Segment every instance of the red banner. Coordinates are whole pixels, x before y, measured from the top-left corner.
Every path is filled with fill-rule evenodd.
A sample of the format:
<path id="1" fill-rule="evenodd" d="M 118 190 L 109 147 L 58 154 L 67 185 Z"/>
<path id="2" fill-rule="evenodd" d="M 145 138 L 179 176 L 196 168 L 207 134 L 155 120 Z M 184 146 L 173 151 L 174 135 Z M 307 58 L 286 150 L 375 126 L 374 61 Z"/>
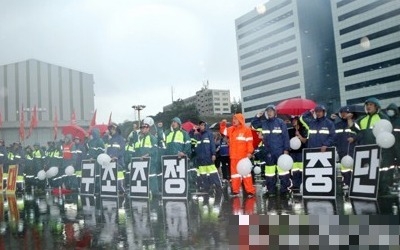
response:
<path id="1" fill-rule="evenodd" d="M 96 124 L 96 119 L 97 113 L 97 109 L 96 109 L 93 115 L 91 122 L 90 121 L 89 132 Z"/>
<path id="2" fill-rule="evenodd" d="M 16 189 L 16 183 L 18 172 L 18 165 L 10 165 L 9 167 L 7 181 L 7 188 L 6 192 L 7 194 L 11 193 L 15 193 Z"/>
<path id="3" fill-rule="evenodd" d="M 9 208 L 10 216 L 9 220 L 13 221 L 14 222 L 18 222 L 20 217 L 18 208 L 16 196 L 13 194 L 9 195 L 7 195 L 7 199 Z"/>
<path id="4" fill-rule="evenodd" d="M 33 129 L 37 127 L 38 123 L 37 112 L 36 105 L 35 105 L 32 113 L 30 125 L 27 137 L 25 138 L 29 138 L 32 134 Z"/>
<path id="5" fill-rule="evenodd" d="M 76 125 L 77 124 L 75 111 L 73 111 L 71 117 L 71 123 L 72 125 Z"/>
<path id="6" fill-rule="evenodd" d="M 25 136 L 24 121 L 24 111 L 23 104 L 20 112 L 20 126 L 19 131 L 20 141 L 24 141 Z"/>

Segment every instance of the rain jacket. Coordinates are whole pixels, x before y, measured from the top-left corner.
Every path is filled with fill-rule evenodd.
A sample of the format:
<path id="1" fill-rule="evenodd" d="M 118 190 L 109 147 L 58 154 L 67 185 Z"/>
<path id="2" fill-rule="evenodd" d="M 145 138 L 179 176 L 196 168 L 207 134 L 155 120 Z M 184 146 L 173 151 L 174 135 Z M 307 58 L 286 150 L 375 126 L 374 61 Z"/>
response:
<path id="1" fill-rule="evenodd" d="M 352 158 L 353 157 L 354 149 L 356 145 L 356 133 L 348 127 L 348 121 L 345 119 L 340 118 L 340 120 L 339 121 L 335 123 L 335 133 L 336 131 L 335 141 L 334 145 L 335 145 L 340 159 L 345 156 L 349 154 Z M 348 139 L 349 138 L 354 138 L 354 142 L 349 144 Z"/>
<path id="2" fill-rule="evenodd" d="M 118 161 L 117 163 L 120 165 L 120 164 L 124 164 L 124 163 L 125 141 L 123 137 L 117 132 L 115 134 L 111 136 L 111 137 L 108 141 L 109 146 L 107 148 L 107 153 L 111 158 L 116 157 Z"/>
<path id="3" fill-rule="evenodd" d="M 266 152 L 270 153 L 276 157 L 278 157 L 286 151 L 289 151 L 290 147 L 289 142 L 289 137 L 287 127 L 285 123 L 282 119 L 276 117 L 270 118 L 265 118 L 265 116 L 260 116 L 262 117 L 255 116 L 250 124 L 256 129 L 262 128 L 263 142 Z"/>
<path id="4" fill-rule="evenodd" d="M 174 130 L 170 130 L 166 132 L 166 148 L 165 155 L 174 155 L 178 154 L 179 151 L 185 153 L 189 158 L 191 154 L 191 139 L 187 132 L 179 127 L 180 128 L 178 128 Z"/>
<path id="5" fill-rule="evenodd" d="M 220 127 L 220 132 L 227 136 L 229 139 L 229 149 L 230 159 L 239 160 L 244 158 L 248 156 L 248 154 L 252 154 L 254 150 L 253 143 L 252 144 L 253 138 L 252 133 L 250 128 L 245 125 L 245 120 L 243 114 L 238 113 L 234 115 L 240 122 L 240 126 L 232 126 L 226 129 L 226 123 L 221 122 Z"/>
<path id="6" fill-rule="evenodd" d="M 195 151 L 196 157 L 196 163 L 200 166 L 208 165 L 213 164 L 212 157 L 214 155 L 216 155 L 216 147 L 215 145 L 213 133 L 209 130 L 208 125 L 207 123 L 205 131 L 202 131 L 198 133 L 195 133 L 193 136 L 196 141 Z"/>
<path id="7" fill-rule="evenodd" d="M 5 164 L 7 160 L 7 150 L 5 146 L 0 146 L 0 164 Z"/>
<path id="8" fill-rule="evenodd" d="M 157 150 L 157 138 L 153 135 L 151 133 L 147 133 L 149 134 L 140 135 L 135 145 L 137 158 L 138 157 L 142 157 L 144 155 L 149 154 L 149 157 L 151 157 L 152 161 L 156 160 L 158 148 Z"/>
<path id="9" fill-rule="evenodd" d="M 361 116 L 351 128 L 352 130 L 356 131 L 358 144 L 361 145 L 376 144 L 376 139 L 373 133 L 372 127 L 380 120 L 383 119 L 389 120 L 388 116 L 387 116 L 381 111 L 381 107 L 378 100 L 375 98 L 369 98 L 365 103 L 366 105 L 369 101 L 370 102 L 374 103 L 378 108 L 377 112 L 373 114 L 367 114 L 363 116 Z"/>
<path id="10" fill-rule="evenodd" d="M 308 131 L 308 148 L 318 148 L 324 146 L 330 147 L 334 145 L 335 137 L 335 127 L 333 122 L 325 116 L 318 118 L 314 118 L 312 113 L 310 111 L 306 111 L 300 116 L 300 121 Z"/>
<path id="11" fill-rule="evenodd" d="M 98 128 L 93 128 L 92 133 L 92 139 L 91 139 L 87 142 L 87 146 L 88 150 L 87 157 L 89 159 L 97 159 L 98 155 L 105 152 L 105 145 L 102 139 L 101 137 L 100 139 L 100 132 Z"/>

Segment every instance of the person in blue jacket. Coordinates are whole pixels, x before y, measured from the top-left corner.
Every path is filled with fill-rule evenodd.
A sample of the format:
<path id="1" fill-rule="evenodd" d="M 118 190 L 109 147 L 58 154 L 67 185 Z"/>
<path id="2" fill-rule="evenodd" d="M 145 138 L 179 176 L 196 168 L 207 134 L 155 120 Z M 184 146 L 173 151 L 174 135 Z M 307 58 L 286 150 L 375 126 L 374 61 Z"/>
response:
<path id="1" fill-rule="evenodd" d="M 286 196 L 290 194 L 290 189 L 292 185 L 290 178 L 290 172 L 282 169 L 277 164 L 278 158 L 283 154 L 289 154 L 290 145 L 289 142 L 289 137 L 286 123 L 281 119 L 277 117 L 276 109 L 274 105 L 268 105 L 264 112 L 258 113 L 253 119 L 251 123 L 252 127 L 256 129 L 262 128 L 263 139 L 265 154 L 265 172 L 267 192 L 266 196 L 276 196 L 276 186 L 277 178 L 276 174 L 277 172 L 280 180 L 280 196 Z"/>
<path id="2" fill-rule="evenodd" d="M 353 122 L 354 118 L 354 114 L 350 110 L 349 106 L 342 106 L 339 111 L 339 119 L 336 120 L 335 125 L 335 134 L 336 132 L 335 140 L 335 144 L 339 158 L 339 162 L 341 162 L 341 159 L 347 155 L 354 157 L 354 149 L 356 145 L 356 132 L 350 129 L 350 126 Z M 352 170 L 340 164 L 341 173 L 343 178 L 343 189 L 347 189 L 350 185 L 351 177 Z"/>
<path id="3" fill-rule="evenodd" d="M 334 146 L 335 138 L 335 128 L 334 124 L 326 115 L 326 109 L 324 105 L 319 104 L 312 110 L 307 111 L 302 114 L 300 118 L 301 123 L 305 126 L 308 131 L 308 143 L 307 148 L 321 148 L 321 152 L 325 152 L 328 147 Z"/>
<path id="4" fill-rule="evenodd" d="M 215 184 L 215 191 L 218 192 L 222 190 L 222 186 L 219 174 L 217 169 L 214 163 L 216 159 L 216 149 L 215 145 L 214 136 L 212 132 L 208 128 L 206 122 L 200 120 L 198 130 L 195 131 L 193 135 L 196 142 L 195 151 L 196 158 L 196 162 L 198 169 L 198 177 L 197 181 L 198 183 L 198 187 L 208 193 L 214 191 L 210 188 Z"/>
<path id="5" fill-rule="evenodd" d="M 108 146 L 106 150 L 106 152 L 111 158 L 111 159 L 116 161 L 117 163 L 118 175 L 117 173 L 118 185 L 118 189 L 120 193 L 126 192 L 125 191 L 124 186 L 123 181 L 124 183 L 124 165 L 125 141 L 122 135 L 121 136 L 121 131 L 119 127 L 116 123 L 111 123 L 108 127 L 108 128 L 110 132 L 108 140 Z"/>

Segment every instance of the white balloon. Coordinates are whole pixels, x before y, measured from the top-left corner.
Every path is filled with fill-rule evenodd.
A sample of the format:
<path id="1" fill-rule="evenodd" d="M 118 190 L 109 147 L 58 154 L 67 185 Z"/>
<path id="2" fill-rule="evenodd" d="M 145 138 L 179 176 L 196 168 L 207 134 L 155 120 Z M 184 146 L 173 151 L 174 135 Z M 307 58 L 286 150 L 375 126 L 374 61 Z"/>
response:
<path id="1" fill-rule="evenodd" d="M 301 147 L 301 143 L 300 139 L 296 136 L 290 139 L 290 147 L 294 150 L 296 150 L 300 148 Z"/>
<path id="2" fill-rule="evenodd" d="M 108 154 L 104 153 L 100 154 L 97 158 L 97 162 L 101 165 L 106 165 L 110 163 L 111 162 L 111 158 Z"/>
<path id="3" fill-rule="evenodd" d="M 40 170 L 37 174 L 38 179 L 40 180 L 44 180 L 46 177 L 46 172 L 44 170 Z"/>
<path id="4" fill-rule="evenodd" d="M 278 159 L 277 164 L 281 169 L 287 171 L 291 169 L 292 169 L 293 164 L 293 160 L 291 156 L 287 154 L 282 154 Z"/>
<path id="5" fill-rule="evenodd" d="M 51 174 L 51 173 L 50 169 L 46 171 L 45 174 L 47 179 L 49 179 L 53 177 Z"/>
<path id="6" fill-rule="evenodd" d="M 58 174 L 59 168 L 55 166 L 52 167 L 51 166 L 47 172 L 46 171 L 47 178 L 51 178 L 56 176 Z"/>
<path id="7" fill-rule="evenodd" d="M 389 132 L 381 132 L 376 138 L 376 143 L 381 147 L 386 149 L 392 147 L 395 143 L 395 138 L 393 134 Z"/>
<path id="8" fill-rule="evenodd" d="M 246 157 L 240 160 L 239 161 L 237 165 L 237 170 L 238 174 L 243 175 L 241 176 L 246 176 L 250 174 L 253 167 L 253 166 L 249 158 Z"/>
<path id="9" fill-rule="evenodd" d="M 370 39 L 369 41 L 368 37 L 362 37 L 360 40 L 360 46 L 364 49 L 369 49 L 370 47 Z"/>
<path id="10" fill-rule="evenodd" d="M 255 166 L 253 169 L 254 174 L 258 175 L 259 174 L 261 173 L 261 167 L 259 166 Z"/>
<path id="11" fill-rule="evenodd" d="M 74 167 L 70 165 L 71 166 L 67 166 L 65 170 L 65 174 L 69 176 L 73 175 L 75 171 Z"/>
<path id="12" fill-rule="evenodd" d="M 388 120 L 382 119 L 375 123 L 375 124 L 372 130 L 373 130 L 373 134 L 375 135 L 376 138 L 381 132 L 387 132 L 391 133 L 393 131 L 393 127 L 390 121 Z"/>
<path id="13" fill-rule="evenodd" d="M 354 164 L 354 159 L 349 155 L 344 156 L 341 160 L 341 164 L 346 168 L 352 169 Z"/>

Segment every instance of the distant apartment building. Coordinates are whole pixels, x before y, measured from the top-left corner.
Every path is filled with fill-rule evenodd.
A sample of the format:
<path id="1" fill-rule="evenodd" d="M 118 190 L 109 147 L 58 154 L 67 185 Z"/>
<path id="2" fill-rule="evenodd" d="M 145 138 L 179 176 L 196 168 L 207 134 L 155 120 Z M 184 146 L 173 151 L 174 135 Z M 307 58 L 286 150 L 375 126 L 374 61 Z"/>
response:
<path id="1" fill-rule="evenodd" d="M 32 144 L 37 141 L 43 145 L 48 141 L 53 140 L 53 129 L 55 120 L 57 120 L 59 134 L 58 139 L 61 139 L 61 127 L 70 123 L 72 113 L 75 113 L 77 124 L 83 126 L 88 126 L 93 115 L 94 107 L 94 80 L 93 75 L 79 71 L 33 59 L 0 66 L 0 111 L 3 123 L 0 132 L 0 137 L 4 139 L 8 143 L 20 141 L 19 134 L 19 130 L 21 119 L 21 112 L 23 112 L 25 129 L 28 130 L 32 112 L 36 105 L 37 110 L 38 126 L 34 131 L 31 137 L 25 140 L 25 144 Z"/>
<path id="2" fill-rule="evenodd" d="M 374 96 L 381 100 L 381 105 L 385 108 L 389 104 L 393 102 L 399 105 L 400 99 L 400 0 L 394 0 L 366 1 L 365 0 L 344 0 L 340 1 L 331 1 L 333 17 L 334 32 L 336 44 L 338 71 L 340 85 L 341 105 L 362 103 L 369 97 Z"/>
<path id="3" fill-rule="evenodd" d="M 194 104 L 197 110 L 201 116 L 207 115 L 226 114 L 230 114 L 231 110 L 230 91 L 228 90 L 223 90 L 203 88 L 195 93 L 197 94 L 181 100 L 186 104 L 184 105 L 189 105 Z M 163 107 L 163 112 L 167 111 L 172 110 L 173 104 L 168 105 Z"/>
<path id="4" fill-rule="evenodd" d="M 245 117 L 247 122 L 259 111 L 264 109 L 269 104 L 276 104 L 283 100 L 298 97 L 307 98 L 326 105 L 330 111 L 339 109 L 340 101 L 338 80 L 330 0 L 309 0 L 305 1 L 287 0 L 280 1 L 268 1 L 265 5 L 265 9 L 261 12 L 255 9 L 235 20 L 242 104 Z"/>

